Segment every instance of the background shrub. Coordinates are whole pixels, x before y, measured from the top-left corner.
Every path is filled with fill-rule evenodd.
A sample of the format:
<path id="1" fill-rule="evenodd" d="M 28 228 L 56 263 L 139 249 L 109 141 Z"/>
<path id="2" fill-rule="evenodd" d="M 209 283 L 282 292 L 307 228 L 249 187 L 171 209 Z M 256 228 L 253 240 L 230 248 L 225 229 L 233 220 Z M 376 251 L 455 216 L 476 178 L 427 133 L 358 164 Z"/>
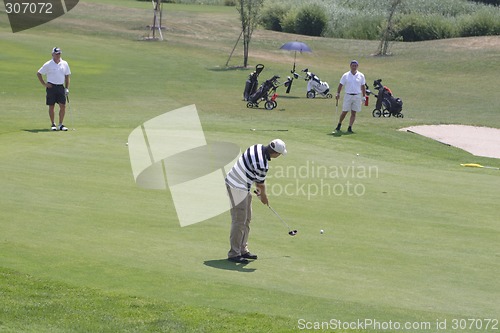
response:
<path id="1" fill-rule="evenodd" d="M 296 17 L 295 26 L 295 33 L 312 36 L 321 36 L 327 24 L 328 20 L 324 7 L 318 4 L 314 4 L 310 5 L 303 5 L 299 10 Z"/>
<path id="2" fill-rule="evenodd" d="M 342 38 L 355 39 L 361 39 L 372 40 L 380 38 L 380 28 L 384 19 L 380 16 L 366 16 L 362 15 L 364 16 L 353 17 L 350 21 L 348 26 L 344 30 L 342 34 Z"/>
<path id="3" fill-rule="evenodd" d="M 283 32 L 292 33 L 296 33 L 295 27 L 295 23 L 297 15 L 297 11 L 295 9 L 291 8 L 285 15 L 283 19 L 282 24 Z"/>
<path id="4" fill-rule="evenodd" d="M 455 37 L 458 36 L 453 21 L 455 20 L 445 19 L 439 15 L 434 14 L 430 15 L 422 15 L 412 14 L 410 15 L 406 15 L 401 18 L 396 25 L 395 32 L 395 38 L 408 42 L 432 40 Z"/>
<path id="5" fill-rule="evenodd" d="M 475 36 L 496 35 L 500 35 L 500 15 L 488 10 L 484 9 L 469 16 L 463 19 L 460 25 L 460 36 L 465 37 Z"/>
<path id="6" fill-rule="evenodd" d="M 287 14 L 290 9 L 290 6 L 286 4 L 279 4 L 273 3 L 268 5 L 264 6 L 260 18 L 260 23 L 265 29 L 275 31 L 283 31 L 283 22 Z"/>

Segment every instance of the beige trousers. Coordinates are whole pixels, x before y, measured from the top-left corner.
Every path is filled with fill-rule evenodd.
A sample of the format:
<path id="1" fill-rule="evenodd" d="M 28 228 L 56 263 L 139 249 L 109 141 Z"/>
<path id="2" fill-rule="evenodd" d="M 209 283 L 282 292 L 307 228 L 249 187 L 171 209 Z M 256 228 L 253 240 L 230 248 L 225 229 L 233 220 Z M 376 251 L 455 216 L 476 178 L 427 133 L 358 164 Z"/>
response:
<path id="1" fill-rule="evenodd" d="M 228 253 L 228 258 L 239 256 L 249 252 L 248 247 L 248 238 L 250 230 L 250 225 L 252 214 L 252 196 L 250 192 L 226 186 L 230 200 L 231 208 L 230 210 L 231 216 L 230 245 L 231 247 Z"/>

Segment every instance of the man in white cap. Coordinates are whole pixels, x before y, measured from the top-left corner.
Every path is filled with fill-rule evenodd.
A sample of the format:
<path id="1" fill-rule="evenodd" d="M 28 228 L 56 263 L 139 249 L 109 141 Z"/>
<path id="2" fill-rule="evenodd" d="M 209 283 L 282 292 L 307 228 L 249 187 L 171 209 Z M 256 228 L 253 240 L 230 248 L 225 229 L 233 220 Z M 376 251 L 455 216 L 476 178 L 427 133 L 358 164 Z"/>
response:
<path id="1" fill-rule="evenodd" d="M 38 70 L 37 75 L 40 82 L 46 89 L 46 103 L 49 107 L 49 115 L 51 122 L 51 130 L 56 131 L 56 130 L 67 131 L 67 129 L 63 124 L 65 114 L 66 98 L 69 93 L 70 77 L 71 73 L 68 63 L 61 58 L 61 49 L 55 46 L 52 50 L 52 59 L 48 61 Z M 59 123 L 57 127 L 55 124 L 55 117 L 54 110 L 56 102 L 59 106 Z M 47 82 L 44 81 L 43 76 L 46 75 Z"/>
<path id="2" fill-rule="evenodd" d="M 365 83 L 366 83 L 364 74 L 358 71 L 358 61 L 352 60 L 350 63 L 350 71 L 344 73 L 340 80 L 336 95 L 336 100 L 338 101 L 342 89 L 345 85 L 345 93 L 343 103 L 342 110 L 336 130 L 337 132 L 340 131 L 341 125 L 348 112 L 351 111 L 351 116 L 349 122 L 348 133 L 353 133 L 352 127 L 356 118 L 356 113 L 361 111 L 362 104 L 366 99 L 366 90 Z"/>
<path id="3" fill-rule="evenodd" d="M 254 145 L 250 147 L 243 153 L 227 175 L 225 181 L 231 205 L 230 213 L 231 213 L 230 249 L 228 253 L 228 260 L 237 263 L 246 263 L 250 259 L 257 260 L 257 255 L 251 253 L 248 249 L 248 240 L 252 211 L 252 202 L 251 187 L 255 182 L 256 191 L 261 202 L 266 205 L 269 204 L 266 190 L 265 179 L 269 168 L 268 163 L 272 158 L 276 158 L 287 153 L 286 146 L 284 142 L 280 139 L 275 139 L 266 146 L 259 144 Z"/>

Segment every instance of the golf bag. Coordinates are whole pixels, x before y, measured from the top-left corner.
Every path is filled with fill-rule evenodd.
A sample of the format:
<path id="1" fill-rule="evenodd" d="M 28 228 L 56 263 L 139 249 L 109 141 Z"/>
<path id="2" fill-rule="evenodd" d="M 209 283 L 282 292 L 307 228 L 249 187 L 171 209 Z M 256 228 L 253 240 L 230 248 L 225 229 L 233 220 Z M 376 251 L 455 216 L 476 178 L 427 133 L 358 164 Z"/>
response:
<path id="1" fill-rule="evenodd" d="M 245 87 L 243 95 L 244 101 L 248 101 L 250 96 L 256 92 L 258 85 L 258 77 L 264 68 L 264 64 L 258 64 L 253 72 L 251 73 L 246 81 Z"/>
<path id="2" fill-rule="evenodd" d="M 394 97 L 391 90 L 387 87 L 381 84 L 382 79 L 374 80 L 374 89 L 379 91 L 375 96 L 377 99 L 375 108 L 372 112 L 373 117 L 388 117 L 392 116 L 400 118 L 403 118 L 402 109 L 403 105 L 403 101 L 399 98 Z"/>
<path id="3" fill-rule="evenodd" d="M 276 99 L 278 96 L 276 92 L 277 88 L 281 85 L 278 81 L 279 75 L 274 75 L 273 77 L 265 81 L 253 94 L 249 96 L 247 106 L 249 108 L 257 108 L 260 102 L 265 101 L 265 108 L 269 110 L 274 109 L 277 105 Z M 289 77 L 287 82 L 285 82 L 285 87 L 291 79 Z"/>
<path id="4" fill-rule="evenodd" d="M 331 93 L 329 93 L 329 84 L 326 82 L 320 80 L 318 76 L 311 72 L 310 73 L 307 68 L 301 71 L 306 73 L 304 78 L 307 82 L 307 95 L 306 93 L 307 98 L 315 98 L 317 94 L 327 98 L 331 98 L 333 97 Z"/>

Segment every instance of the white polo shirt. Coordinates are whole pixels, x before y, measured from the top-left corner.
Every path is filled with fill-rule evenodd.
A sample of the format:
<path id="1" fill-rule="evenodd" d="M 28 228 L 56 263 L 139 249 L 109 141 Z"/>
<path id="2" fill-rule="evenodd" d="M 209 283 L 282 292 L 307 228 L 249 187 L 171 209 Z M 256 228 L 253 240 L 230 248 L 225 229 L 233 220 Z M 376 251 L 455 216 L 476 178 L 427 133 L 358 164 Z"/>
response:
<path id="1" fill-rule="evenodd" d="M 364 74 L 358 71 L 354 76 L 351 72 L 352 71 L 348 71 L 341 77 L 340 82 L 344 87 L 345 89 L 345 93 L 348 94 L 360 94 L 362 93 L 361 86 L 366 84 L 364 83 L 366 83 Z"/>
<path id="2" fill-rule="evenodd" d="M 69 66 L 67 62 L 61 59 L 60 58 L 59 64 L 55 63 L 53 59 L 51 59 L 44 64 L 37 72 L 43 75 L 46 75 L 47 79 L 47 82 L 58 85 L 64 84 L 65 80 L 65 76 L 71 74 Z"/>

